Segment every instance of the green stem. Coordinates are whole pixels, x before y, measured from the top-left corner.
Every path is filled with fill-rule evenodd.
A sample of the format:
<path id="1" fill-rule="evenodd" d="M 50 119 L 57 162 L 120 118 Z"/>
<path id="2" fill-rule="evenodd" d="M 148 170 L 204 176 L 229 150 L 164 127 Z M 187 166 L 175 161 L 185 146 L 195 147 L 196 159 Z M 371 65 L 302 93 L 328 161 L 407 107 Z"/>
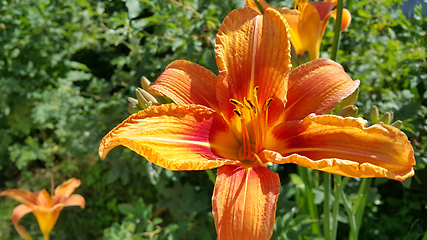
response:
<path id="1" fill-rule="evenodd" d="M 334 196 L 335 198 L 333 207 L 332 224 L 332 228 L 331 233 L 332 235 L 331 240 L 336 240 L 338 222 L 337 217 L 338 217 L 339 209 L 340 198 L 341 194 L 343 191 L 344 187 L 347 183 L 350 178 L 346 177 L 341 181 L 341 176 L 337 175 L 334 175 Z"/>
<path id="2" fill-rule="evenodd" d="M 299 165 L 299 172 L 302 179 L 305 185 L 305 190 L 306 200 L 309 212 L 310 217 L 318 222 L 313 223 L 312 228 L 312 232 L 315 236 L 320 234 L 320 227 L 318 221 L 318 214 L 317 207 L 314 202 L 314 196 L 312 190 L 312 185 L 309 179 L 308 170 L 307 168 L 301 167 Z"/>
<path id="3" fill-rule="evenodd" d="M 330 199 L 329 201 L 330 189 L 330 182 L 331 174 L 329 173 L 325 172 L 323 173 L 324 181 L 323 183 L 324 187 L 324 202 L 323 206 L 324 222 L 324 236 L 325 240 L 330 240 L 331 235 L 330 222 L 330 212 L 329 205 Z"/>
<path id="4" fill-rule="evenodd" d="M 254 0 L 255 3 L 260 11 L 261 14 L 264 14 L 264 10 L 262 8 L 260 4 L 257 0 Z"/>
<path id="5" fill-rule="evenodd" d="M 337 60 L 337 55 L 339 46 L 341 27 L 342 18 L 343 4 L 343 0 L 338 0 L 338 4 L 336 9 L 337 13 L 337 15 L 334 30 L 334 37 L 333 42 L 331 55 L 331 59 L 335 61 Z"/>
<path id="6" fill-rule="evenodd" d="M 364 211 L 366 207 L 367 199 L 372 180 L 371 178 L 364 178 L 359 189 L 357 200 L 355 204 L 351 209 L 355 217 L 357 229 L 356 227 L 356 234 L 358 235 L 359 232 L 361 227 L 361 223 L 363 218 Z M 350 235 L 348 240 L 356 240 Z"/>
<path id="7" fill-rule="evenodd" d="M 358 238 L 358 234 L 356 220 L 355 216 L 351 209 L 350 203 L 345 195 L 343 191 L 341 191 L 342 202 L 347 213 L 349 221 L 350 229 L 350 238 L 354 240 L 357 240 Z"/>
<path id="8" fill-rule="evenodd" d="M 212 170 L 211 169 L 207 169 L 205 170 L 208 175 L 209 178 L 214 185 L 215 185 L 216 179 L 214 174 Z"/>

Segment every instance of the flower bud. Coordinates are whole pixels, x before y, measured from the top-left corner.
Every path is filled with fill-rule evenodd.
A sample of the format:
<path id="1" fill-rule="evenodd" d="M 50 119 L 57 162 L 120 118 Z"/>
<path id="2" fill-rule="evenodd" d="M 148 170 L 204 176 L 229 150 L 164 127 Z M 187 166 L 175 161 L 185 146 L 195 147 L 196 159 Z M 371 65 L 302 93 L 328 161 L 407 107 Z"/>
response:
<path id="1" fill-rule="evenodd" d="M 355 105 L 350 105 L 345 107 L 336 115 L 340 116 L 345 117 L 355 117 L 357 115 L 358 109 Z"/>
<path id="2" fill-rule="evenodd" d="M 379 119 L 379 114 L 377 106 L 374 105 L 371 109 L 370 114 L 370 119 L 372 123 L 373 124 L 374 124 L 378 123 Z"/>
<path id="3" fill-rule="evenodd" d="M 139 106 L 143 109 L 147 108 L 149 106 L 154 103 L 158 103 L 156 99 L 150 94 L 146 91 L 141 88 L 137 88 L 136 91 L 136 95 L 138 99 L 138 102 Z"/>
<path id="4" fill-rule="evenodd" d="M 139 106 L 128 106 L 127 109 L 130 114 L 133 114 L 139 112 L 141 110 Z"/>
<path id="5" fill-rule="evenodd" d="M 339 112 L 344 108 L 347 106 L 353 105 L 355 104 L 358 97 L 359 89 L 358 87 L 354 92 L 342 100 L 337 108 L 337 112 Z"/>
<path id="6" fill-rule="evenodd" d="M 148 91 L 148 89 L 151 83 L 145 76 L 143 76 L 140 81 L 141 86 L 143 90 Z"/>
<path id="7" fill-rule="evenodd" d="M 399 129 L 401 129 L 403 125 L 403 122 L 400 120 L 395 121 L 392 125 L 391 123 L 391 126 L 395 127 Z"/>
<path id="8" fill-rule="evenodd" d="M 386 125 L 390 124 L 392 119 L 391 120 L 391 116 L 390 112 L 388 112 L 384 113 L 380 118 L 379 121 L 385 123 L 383 124 L 388 124 Z"/>

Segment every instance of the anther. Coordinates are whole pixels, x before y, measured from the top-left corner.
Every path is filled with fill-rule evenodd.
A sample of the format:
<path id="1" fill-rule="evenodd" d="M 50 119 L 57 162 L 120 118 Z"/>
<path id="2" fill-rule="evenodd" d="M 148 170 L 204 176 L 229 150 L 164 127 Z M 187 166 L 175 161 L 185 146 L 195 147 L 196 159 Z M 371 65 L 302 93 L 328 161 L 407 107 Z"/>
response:
<path id="1" fill-rule="evenodd" d="M 232 110 L 235 111 L 233 112 L 241 118 L 239 119 L 243 119 L 243 117 L 242 113 L 240 113 L 237 109 Z"/>
<path id="2" fill-rule="evenodd" d="M 244 105 L 238 101 L 234 99 L 230 99 L 229 101 L 231 101 L 229 102 L 241 108 L 244 108 Z"/>
<path id="3" fill-rule="evenodd" d="M 264 111 L 266 111 L 273 100 L 273 98 L 269 98 L 266 102 L 266 103 L 264 107 Z"/>
<path id="4" fill-rule="evenodd" d="M 251 100 L 245 99 L 246 102 L 249 107 L 256 113 L 257 113 L 257 112 L 256 108 Z"/>

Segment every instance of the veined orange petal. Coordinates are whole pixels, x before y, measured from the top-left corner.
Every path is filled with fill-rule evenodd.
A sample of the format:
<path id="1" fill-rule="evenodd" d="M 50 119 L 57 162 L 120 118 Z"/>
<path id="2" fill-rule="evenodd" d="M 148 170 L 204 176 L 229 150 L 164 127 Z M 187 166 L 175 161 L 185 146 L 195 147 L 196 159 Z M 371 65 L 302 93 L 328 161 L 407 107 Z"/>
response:
<path id="1" fill-rule="evenodd" d="M 351 14 L 347 9 L 343 9 L 341 25 L 341 32 L 342 32 L 349 27 L 349 26 L 351 22 L 351 18 L 352 20 Z M 334 10 L 333 12 L 332 10 L 331 17 L 333 17 L 335 20 L 336 18 L 336 10 Z"/>
<path id="2" fill-rule="evenodd" d="M 346 118 L 330 115 L 316 116 L 311 114 L 301 121 L 288 121 L 276 127 L 272 132 L 271 141 L 266 148 L 272 151 L 263 151 L 264 157 L 269 161 L 281 164 L 286 163 L 293 163 L 310 168 L 341 175 L 355 177 L 385 177 L 401 181 L 414 174 L 413 165 L 415 165 L 414 151 L 405 134 L 398 129 L 388 125 L 374 125 L 365 129 L 367 121 L 360 118 Z"/>
<path id="3" fill-rule="evenodd" d="M 217 110 L 217 104 L 215 88 L 217 77 L 213 72 L 195 63 L 183 60 L 177 60 L 168 65 L 164 72 L 159 77 L 154 84 L 154 85 L 149 88 L 149 92 L 153 93 L 171 98 L 176 104 L 197 104 L 206 106 Z"/>
<path id="4" fill-rule="evenodd" d="M 227 82 L 231 97 L 241 102 L 244 102 L 244 98 L 253 99 L 255 87 L 259 87 L 257 94 L 260 104 L 264 105 L 268 98 L 274 98 L 273 104 L 280 106 L 286 101 L 286 85 L 284 81 L 286 75 L 290 69 L 290 51 L 288 26 L 282 15 L 272 8 L 267 8 L 264 15 L 259 15 L 254 11 L 249 8 L 233 10 L 224 20 L 219 30 L 216 40 L 215 52 L 220 75 L 224 75 Z M 218 103 L 227 107 L 231 105 L 230 103 Z"/>
<path id="5" fill-rule="evenodd" d="M 82 208 L 86 207 L 85 206 L 85 200 L 82 195 L 76 194 L 72 194 L 72 195 L 65 199 L 62 203 L 63 203 L 65 207 L 72 206 L 80 206 Z"/>
<path id="6" fill-rule="evenodd" d="M 54 208 L 47 208 L 42 206 L 38 206 L 34 209 L 33 213 L 36 217 L 38 221 L 39 225 L 41 231 L 45 236 L 50 234 L 56 223 L 58 218 L 61 211 L 64 207 L 64 204 L 60 203 L 52 207 Z"/>
<path id="7" fill-rule="evenodd" d="M 219 169 L 212 199 L 213 210 L 213 214 L 219 240 L 242 239 L 248 239 L 267 240 L 271 238 L 274 226 L 276 203 L 280 190 L 280 181 L 278 175 L 263 167 L 249 168 L 245 168 L 234 166 L 224 166 Z"/>
<path id="8" fill-rule="evenodd" d="M 305 51 L 309 52 L 311 60 L 319 58 L 319 53 L 320 45 L 323 33 L 323 23 L 319 17 L 316 7 L 310 3 L 304 5 L 303 9 L 301 11 L 298 23 L 298 29 L 299 43 L 297 44 L 293 43 L 295 50 L 298 55 L 303 55 Z"/>
<path id="9" fill-rule="evenodd" d="M 227 164 L 237 164 L 235 161 L 224 159 L 213 154 L 211 148 L 209 141 L 210 128 L 212 124 L 213 115 L 216 114 L 212 109 L 199 105 L 182 105 L 167 104 L 159 106 L 153 106 L 137 113 L 131 116 L 107 134 L 102 141 L 99 148 L 99 155 L 103 160 L 109 151 L 118 145 L 122 145 L 132 150 L 145 157 L 150 161 L 165 168 L 173 170 L 201 170 L 218 167 Z"/>
<path id="10" fill-rule="evenodd" d="M 320 114 L 325 114 L 333 110 L 342 99 L 348 96 L 358 88 L 359 84 L 359 80 L 353 81 L 344 70 L 340 64 L 328 59 L 316 59 L 300 66 L 292 70 L 288 77 L 288 102 L 287 102 L 284 114 L 286 120 L 295 120 L 302 119 L 311 113 Z"/>
<path id="11" fill-rule="evenodd" d="M 9 190 L 2 191 L 0 194 L 0 196 L 8 196 L 20 202 L 29 206 L 32 206 L 37 204 L 37 200 L 36 196 L 33 195 L 33 193 L 27 191 L 16 189 L 7 189 Z"/>
<path id="12" fill-rule="evenodd" d="M 254 0 L 245 0 L 245 2 L 246 6 L 250 7 L 253 10 L 259 12 L 257 13 L 261 13 Z M 261 7 L 264 11 L 269 7 L 271 7 L 268 3 L 263 0 L 258 0 L 259 3 Z"/>
<path id="13" fill-rule="evenodd" d="M 12 213 L 12 219 L 14 224 L 15 224 L 25 215 L 33 211 L 33 208 L 30 207 L 24 204 L 21 204 L 14 208 L 14 209 Z"/>
<path id="14" fill-rule="evenodd" d="M 81 181 L 80 180 L 75 178 L 72 178 L 68 180 L 60 185 L 55 189 L 55 193 L 52 199 L 52 201 L 53 205 L 57 204 L 61 202 L 64 202 L 75 190 L 77 188 L 81 185 Z"/>

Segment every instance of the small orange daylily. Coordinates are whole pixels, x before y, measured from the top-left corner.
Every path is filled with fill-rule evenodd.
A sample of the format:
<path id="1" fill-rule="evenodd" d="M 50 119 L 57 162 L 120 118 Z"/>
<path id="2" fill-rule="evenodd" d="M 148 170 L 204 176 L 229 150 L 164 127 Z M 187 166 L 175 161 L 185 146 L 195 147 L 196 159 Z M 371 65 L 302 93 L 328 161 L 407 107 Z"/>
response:
<path id="1" fill-rule="evenodd" d="M 131 116 L 106 135 L 100 144 L 99 153 L 103 160 L 110 150 L 119 145 L 126 146 L 156 164 L 171 170 L 201 170 L 219 167 L 212 200 L 214 218 L 219 240 L 244 239 L 269 240 L 273 232 L 277 199 L 280 191 L 279 175 L 265 167 L 270 163 L 291 163 L 340 175 L 356 177 L 386 177 L 398 180 L 403 180 L 413 175 L 414 153 L 406 135 L 396 128 L 386 125 L 375 125 L 365 129 L 367 122 L 360 118 L 346 118 L 330 115 L 316 115 L 328 113 L 344 98 L 352 93 L 359 85 L 359 80 L 353 81 L 338 63 L 325 59 L 318 59 L 291 70 L 290 57 L 289 29 L 284 16 L 270 7 L 261 15 L 249 8 L 233 10 L 224 20 L 217 35 L 215 49 L 217 64 L 220 72 L 219 76 L 197 64 L 182 60 L 172 62 L 149 90 L 153 93 L 169 97 L 176 103 L 150 107 Z"/>
<path id="2" fill-rule="evenodd" d="M 72 194 L 76 188 L 80 186 L 81 181 L 75 178 L 72 178 L 58 186 L 55 190 L 52 196 L 44 189 L 32 193 L 27 191 L 16 189 L 12 189 L 6 190 L 0 193 L 0 196 L 8 196 L 22 203 L 13 210 L 12 217 L 13 222 L 17 231 L 21 237 L 27 240 L 32 239 L 28 233 L 18 222 L 23 216 L 31 212 L 36 216 L 40 228 L 45 240 L 49 240 L 49 235 L 55 225 L 61 211 L 64 207 L 71 206 L 79 206 L 84 209 L 85 203 L 84 198 L 80 195 L 76 194 Z M 53 187 L 53 181 L 52 183 L 52 189 Z"/>
<path id="3" fill-rule="evenodd" d="M 287 7 L 276 10 L 283 14 L 289 25 L 291 37 L 291 42 L 297 55 L 303 55 L 307 50 L 311 60 L 319 58 L 320 45 L 329 17 L 336 18 L 336 10 L 332 10 L 337 4 L 337 0 L 330 0 L 309 2 L 306 0 L 294 1 L 296 10 L 291 10 Z M 351 14 L 347 9 L 343 9 L 342 21 L 341 26 L 341 31 L 344 31 L 350 25 L 351 19 Z M 260 12 L 254 0 L 246 0 L 246 5 L 256 11 Z M 263 0 L 258 0 L 261 7 L 264 10 L 271 6 Z"/>

